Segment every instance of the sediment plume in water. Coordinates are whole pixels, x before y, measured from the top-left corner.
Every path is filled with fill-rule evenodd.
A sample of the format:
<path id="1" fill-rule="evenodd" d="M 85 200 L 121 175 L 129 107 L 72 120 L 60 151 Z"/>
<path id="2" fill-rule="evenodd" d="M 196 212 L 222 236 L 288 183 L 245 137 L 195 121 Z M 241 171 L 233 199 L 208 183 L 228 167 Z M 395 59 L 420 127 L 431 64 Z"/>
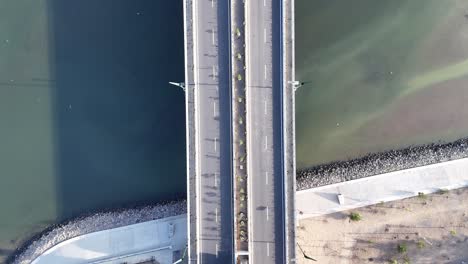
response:
<path id="1" fill-rule="evenodd" d="M 335 162 L 300 170 L 297 171 L 297 190 L 302 190 L 356 179 L 390 172 L 400 170 L 423 166 L 436 163 L 468 157 L 468 138 L 464 138 L 450 143 L 436 143 L 418 146 L 412 146 L 402 149 L 367 155 L 363 157 L 346 161 Z"/>
<path id="2" fill-rule="evenodd" d="M 66 223 L 53 226 L 44 231 L 38 235 L 16 251 L 7 261 L 7 263 L 20 264 L 28 264 L 47 250 L 61 242 L 85 234 L 124 226 L 157 219 L 184 214 L 186 213 L 186 200 L 180 200 L 136 208 L 105 212 L 101 212 L 71 220 Z"/>

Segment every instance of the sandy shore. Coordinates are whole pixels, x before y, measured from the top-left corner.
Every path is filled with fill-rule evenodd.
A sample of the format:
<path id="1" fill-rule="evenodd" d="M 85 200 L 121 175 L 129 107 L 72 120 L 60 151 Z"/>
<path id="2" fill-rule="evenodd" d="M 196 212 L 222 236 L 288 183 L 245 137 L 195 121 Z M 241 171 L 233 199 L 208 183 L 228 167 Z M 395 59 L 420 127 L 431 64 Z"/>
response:
<path id="1" fill-rule="evenodd" d="M 357 209 L 352 211 L 360 214 L 362 218 L 360 221 L 351 221 L 349 217 L 351 211 L 347 211 L 309 219 L 301 220 L 297 229 L 297 242 L 305 254 L 317 260 L 317 262 L 305 259 L 301 250 L 297 248 L 298 263 L 406 263 L 458 263 L 468 262 L 468 188 L 448 192 L 411 198 Z"/>

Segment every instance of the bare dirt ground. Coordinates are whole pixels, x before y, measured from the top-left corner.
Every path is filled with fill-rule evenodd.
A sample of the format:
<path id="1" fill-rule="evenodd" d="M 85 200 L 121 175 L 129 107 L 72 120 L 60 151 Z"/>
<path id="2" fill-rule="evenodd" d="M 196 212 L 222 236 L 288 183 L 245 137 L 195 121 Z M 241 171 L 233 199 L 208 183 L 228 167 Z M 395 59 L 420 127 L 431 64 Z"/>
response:
<path id="1" fill-rule="evenodd" d="M 336 213 L 324 216 L 301 220 L 297 229 L 297 255 L 298 263 L 354 263 L 412 263 L 437 264 L 441 263 L 460 264 L 468 264 L 468 188 L 454 190 L 428 195 L 423 194 L 417 197 Z M 349 215 L 357 212 L 362 218 L 358 221 L 351 221 Z M 317 260 L 317 262 L 305 258 L 304 254 Z"/>

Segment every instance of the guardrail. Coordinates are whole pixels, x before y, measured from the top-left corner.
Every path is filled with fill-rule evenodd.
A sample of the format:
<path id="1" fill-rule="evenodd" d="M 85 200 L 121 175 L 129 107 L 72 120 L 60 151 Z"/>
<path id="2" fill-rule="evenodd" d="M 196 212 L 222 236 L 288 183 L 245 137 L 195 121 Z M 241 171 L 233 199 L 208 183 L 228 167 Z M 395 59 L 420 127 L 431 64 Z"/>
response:
<path id="1" fill-rule="evenodd" d="M 235 197 L 236 189 L 234 175 L 234 165 L 235 164 L 231 163 L 230 174 L 231 172 L 231 180 L 230 182 L 232 187 L 231 190 L 231 205 L 234 213 L 232 221 L 232 231 L 234 241 L 237 235 L 235 222 L 236 224 L 236 219 L 237 220 L 235 215 L 236 209 L 236 204 Z M 229 81 L 229 96 L 230 100 L 229 104 L 230 113 L 229 117 L 230 131 L 230 160 L 233 161 L 234 154 L 233 143 L 234 134 L 233 125 L 233 103 L 232 83 L 233 82 Z M 231 30 L 232 26 L 231 21 L 231 8 L 232 0 L 228 0 L 229 11 L 227 12 L 228 16 L 228 27 L 229 31 L 228 34 L 229 52 L 228 61 L 229 59 L 229 66 L 228 68 L 229 76 L 233 76 L 232 69 L 231 64 L 232 66 L 232 37 Z M 235 256 L 236 248 L 236 243 L 233 241 L 232 246 L 232 263 L 235 263 L 236 255 Z"/>
<path id="2" fill-rule="evenodd" d="M 285 142 L 284 132 L 285 128 L 284 123 L 284 119 L 286 118 L 284 106 L 285 107 L 284 101 L 285 89 L 284 73 L 285 69 L 284 64 L 284 55 L 285 50 L 283 41 L 284 37 L 284 33 L 283 26 L 284 28 L 283 10 L 284 0 L 280 4 L 280 18 L 281 22 L 280 31 L 280 63 L 281 67 L 280 74 L 281 100 L 280 99 L 281 113 L 281 125 L 280 138 L 282 139 L 281 150 L 281 154 L 282 160 L 281 164 L 282 178 L 282 198 L 283 226 L 283 230 L 282 238 L 283 248 L 282 246 L 283 253 L 282 255 L 283 259 L 283 263 L 287 263 L 286 253 L 286 237 L 287 227 L 286 229 L 287 214 L 285 201 L 287 196 L 287 191 L 286 187 L 287 181 L 287 175 L 285 165 L 287 161 L 287 155 L 285 155 L 285 150 L 287 142 Z"/>
<path id="3" fill-rule="evenodd" d="M 250 21 L 250 16 L 249 6 L 251 2 L 244 2 L 244 13 L 245 18 L 244 23 L 245 27 L 245 63 L 246 67 L 251 65 L 250 61 L 251 57 L 249 48 L 246 47 L 250 44 L 250 33 L 249 29 Z M 250 116 L 251 112 L 249 108 L 249 98 L 251 98 L 250 91 L 251 93 L 251 87 L 248 87 L 250 80 L 250 74 L 246 74 L 245 78 L 246 80 L 246 90 L 245 94 L 246 100 L 246 111 L 247 113 L 246 120 L 250 120 Z M 254 221 L 249 221 L 249 246 L 249 250 L 246 255 L 253 260 L 252 254 L 254 250 L 254 248 L 251 243 L 253 238 L 253 222 Z M 247 152 L 250 153 L 252 152 L 251 147 L 252 142 L 251 134 L 247 132 L 251 130 L 251 126 L 250 122 L 246 122 L 246 131 L 247 141 L 250 144 L 247 144 Z M 252 193 L 252 179 L 250 176 L 247 182 L 247 193 L 250 194 Z M 252 220 L 253 215 L 251 203 L 248 203 L 248 215 L 250 215 Z M 251 171 L 249 167 L 247 167 L 248 172 Z M 248 162 L 251 158 L 249 156 Z"/>

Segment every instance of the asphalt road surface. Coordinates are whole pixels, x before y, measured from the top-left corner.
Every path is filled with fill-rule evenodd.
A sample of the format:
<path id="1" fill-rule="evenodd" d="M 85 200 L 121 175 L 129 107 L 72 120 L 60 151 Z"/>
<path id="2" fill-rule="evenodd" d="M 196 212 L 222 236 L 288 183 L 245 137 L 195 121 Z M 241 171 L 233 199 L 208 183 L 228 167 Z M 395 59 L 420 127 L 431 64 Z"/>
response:
<path id="1" fill-rule="evenodd" d="M 281 120 L 280 101 L 281 97 L 280 66 L 279 58 L 280 54 L 280 26 L 279 7 L 280 1 L 266 0 L 246 1 L 248 6 L 246 15 L 247 37 L 247 91 L 248 114 L 247 118 L 248 126 L 248 147 L 249 191 L 250 245 L 251 263 L 284 263 L 283 236 L 282 186 L 281 153 Z"/>
<path id="2" fill-rule="evenodd" d="M 230 118 L 229 57 L 229 38 L 228 13 L 229 7 L 227 1 L 205 0 L 203 1 L 194 1 L 194 40 L 195 102 L 198 109 L 196 119 L 198 167 L 197 171 L 198 189 L 197 205 L 198 215 L 198 233 L 199 237 L 198 244 L 200 263 L 231 263 L 233 258 L 233 222 L 232 191 L 232 181 L 230 165 Z"/>

